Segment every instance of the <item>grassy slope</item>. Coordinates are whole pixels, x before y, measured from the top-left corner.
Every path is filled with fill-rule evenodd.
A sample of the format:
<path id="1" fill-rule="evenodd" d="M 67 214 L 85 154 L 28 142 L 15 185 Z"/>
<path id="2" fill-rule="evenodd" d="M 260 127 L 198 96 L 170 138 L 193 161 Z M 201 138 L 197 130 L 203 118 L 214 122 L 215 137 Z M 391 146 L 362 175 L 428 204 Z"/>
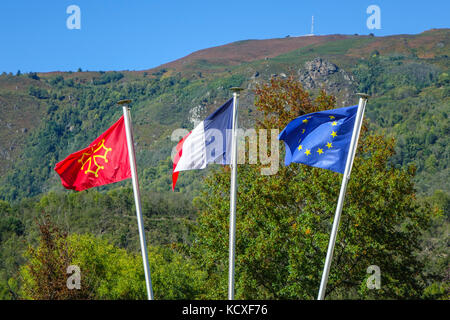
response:
<path id="1" fill-rule="evenodd" d="M 401 54 L 405 57 L 413 57 L 422 63 L 435 65 L 442 72 L 448 69 L 448 58 L 435 58 L 448 54 L 449 29 L 427 31 L 418 35 L 403 35 L 378 38 L 366 36 L 339 36 L 305 37 L 265 40 L 248 40 L 200 51 L 156 69 L 136 72 L 122 72 L 123 78 L 106 83 L 94 83 L 111 73 L 86 72 L 38 74 L 39 80 L 31 79 L 25 75 L 19 76 L 0 75 L 0 105 L 3 111 L 0 120 L 9 125 L 0 127 L 0 173 L 8 179 L 2 181 L 7 184 L 11 182 L 9 173 L 34 165 L 25 158 L 29 156 L 49 161 L 47 167 L 37 163 L 41 186 L 29 191 L 28 196 L 53 189 L 61 190 L 57 177 L 51 170 L 55 162 L 90 142 L 97 135 L 106 129 L 121 113 L 113 104 L 120 98 L 129 97 L 134 98 L 133 113 L 140 171 L 150 180 L 150 188 L 160 191 L 168 190 L 170 179 L 170 164 L 160 162 L 167 159 L 174 143 L 169 139 L 173 129 L 180 127 L 192 128 L 189 118 L 189 109 L 202 105 L 204 115 L 222 103 L 229 95 L 227 88 L 233 85 L 252 86 L 251 76 L 256 72 L 260 72 L 256 82 L 267 81 L 271 75 L 283 72 L 294 74 L 308 61 L 318 56 L 325 58 L 350 72 L 357 63 L 368 58 L 376 48 L 383 57 Z M 242 98 L 241 123 L 249 127 L 254 119 L 252 91 L 247 91 Z M 376 109 L 380 112 L 396 100 L 402 100 L 412 109 L 416 100 L 409 97 L 394 99 L 385 92 L 375 93 Z M 403 129 L 379 122 L 376 112 L 369 112 L 369 117 L 377 126 L 395 135 L 402 135 Z M 448 108 L 448 100 L 430 89 L 429 93 L 434 97 L 434 105 L 441 105 L 438 112 Z M 59 149 L 35 147 L 49 135 L 48 141 L 57 145 Z M 47 90 L 47 96 L 30 95 L 30 87 Z M 48 125 L 54 123 L 60 127 L 49 133 Z M 421 89 L 414 94 L 420 97 L 428 94 Z M 27 175 L 35 175 L 34 168 L 29 168 Z M 443 180 L 449 175 L 441 173 Z M 62 77 L 64 81 L 57 81 L 57 77 Z M 193 178 L 202 174 L 191 174 Z"/>
<path id="2" fill-rule="evenodd" d="M 199 117 L 203 117 L 230 97 L 229 87 L 239 85 L 249 88 L 269 80 L 272 74 L 286 73 L 296 76 L 305 63 L 319 56 L 336 64 L 359 79 L 359 88 L 372 94 L 367 110 L 372 129 L 396 137 L 398 144 L 394 165 L 416 164 L 418 168 L 417 185 L 421 193 L 430 194 L 436 189 L 443 189 L 445 193 L 435 193 L 435 203 L 442 202 L 448 218 L 449 162 L 449 138 L 450 84 L 444 73 L 449 74 L 449 29 L 429 31 L 418 35 L 403 35 L 379 38 L 364 36 L 333 36 L 243 41 L 216 48 L 207 49 L 158 68 L 136 72 L 81 72 L 65 73 L 57 72 L 37 74 L 39 80 L 27 76 L 0 75 L 0 198 L 11 200 L 12 208 L 5 202 L 0 201 L 0 287 L 8 279 L 17 277 L 17 270 L 24 261 L 22 254 L 26 248 L 26 242 L 35 243 L 37 238 L 35 220 L 45 211 L 70 232 L 95 234 L 129 250 L 138 250 L 137 228 L 130 182 L 126 181 L 81 192 L 64 192 L 57 176 L 52 169 L 57 161 L 88 144 L 120 116 L 121 110 L 114 105 L 118 99 L 133 98 L 133 112 L 139 174 L 141 180 L 144 221 L 150 245 L 162 245 L 188 243 L 192 240 L 189 225 L 196 218 L 192 200 L 201 184 L 201 177 L 214 168 L 184 172 L 178 182 L 179 193 L 169 193 L 172 167 L 169 155 L 176 142 L 169 140 L 173 129 L 180 127 L 191 129 L 193 125 L 189 120 L 191 108 L 201 106 Z M 445 268 L 445 245 L 448 233 L 448 219 L 444 216 L 425 238 L 425 245 L 432 246 L 428 269 L 440 275 Z M 252 90 L 246 90 L 240 100 L 240 125 L 250 127 L 255 117 Z M 437 245 L 442 255 L 435 254 Z M 372 56 L 376 49 L 380 56 Z M 259 77 L 252 78 L 258 71 Z"/>

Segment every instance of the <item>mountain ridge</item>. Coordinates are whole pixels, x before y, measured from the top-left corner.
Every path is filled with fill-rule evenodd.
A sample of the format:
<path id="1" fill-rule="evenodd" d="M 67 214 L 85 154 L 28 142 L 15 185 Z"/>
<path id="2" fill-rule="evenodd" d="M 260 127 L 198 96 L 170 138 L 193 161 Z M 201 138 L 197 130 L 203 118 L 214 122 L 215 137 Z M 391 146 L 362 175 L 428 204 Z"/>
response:
<path id="1" fill-rule="evenodd" d="M 405 132 L 396 132 L 399 119 L 408 117 L 407 110 L 413 110 L 416 103 L 425 104 L 432 96 L 438 112 L 431 108 L 423 115 L 435 116 L 445 113 L 448 103 L 447 89 L 448 83 L 450 29 L 427 30 L 417 35 L 395 35 L 382 37 L 351 35 L 329 35 L 240 41 L 199 51 L 155 68 L 138 71 L 101 71 L 30 73 L 15 76 L 6 74 L 0 75 L 0 107 L 3 112 L 0 116 L 0 135 L 0 174 L 5 185 L 2 198 L 18 198 L 40 194 L 49 190 L 61 190 L 58 179 L 52 169 L 55 163 L 92 140 L 107 128 L 121 112 L 114 104 L 122 98 L 132 98 L 139 166 L 144 177 L 158 182 L 157 190 L 164 190 L 170 183 L 169 170 L 158 172 L 165 165 L 173 144 L 169 137 L 175 128 L 192 128 L 190 111 L 195 107 L 199 117 L 205 116 L 229 97 L 228 87 L 240 85 L 246 88 L 241 100 L 240 123 L 249 128 L 257 116 L 253 106 L 253 89 L 275 77 L 296 77 L 315 92 L 324 86 L 337 95 L 338 105 L 356 102 L 355 91 L 367 91 L 372 94 L 374 108 L 367 113 L 378 129 L 404 137 Z M 404 165 L 413 160 L 417 151 L 424 162 L 419 161 L 420 170 L 425 170 L 425 160 L 434 152 L 436 160 L 430 159 L 429 164 L 439 160 L 448 161 L 443 152 L 445 145 L 437 151 L 415 149 L 413 153 L 397 161 Z M 335 70 L 320 78 L 307 68 L 318 57 L 322 62 L 318 64 Z M 376 113 L 393 102 L 404 103 L 404 112 L 388 111 L 388 117 Z M 399 140 L 408 151 L 419 137 L 409 141 Z M 438 131 L 445 135 L 445 126 Z M 430 141 L 439 141 L 430 136 Z"/>

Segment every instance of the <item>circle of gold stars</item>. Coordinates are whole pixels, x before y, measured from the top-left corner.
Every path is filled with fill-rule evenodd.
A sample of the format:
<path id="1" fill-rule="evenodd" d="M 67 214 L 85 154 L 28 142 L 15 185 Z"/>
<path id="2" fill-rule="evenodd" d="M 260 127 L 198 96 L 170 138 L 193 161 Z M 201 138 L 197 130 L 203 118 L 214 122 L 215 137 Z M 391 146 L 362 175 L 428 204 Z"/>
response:
<path id="1" fill-rule="evenodd" d="M 327 142 L 326 147 L 329 149 L 333 148 L 333 146 L 332 142 Z M 324 153 L 323 149 L 322 148 L 318 148 L 316 152 L 320 155 Z M 311 155 L 311 151 L 310 149 L 306 149 L 304 153 L 307 156 Z M 337 132 L 336 131 L 332 131 L 331 135 L 333 139 L 337 136 Z M 334 121 L 330 123 L 333 126 L 337 126 L 337 122 L 335 121 Z M 301 145 L 299 145 L 297 149 L 300 151 L 301 150 L 303 150 L 303 146 Z M 331 115 L 329 116 L 330 120 L 334 120 L 335 118 L 336 117 Z M 304 119 L 302 122 L 306 124 L 307 122 L 308 124 L 308 119 Z M 306 130 L 306 129 L 303 128 L 301 134 L 304 134 Z M 299 142 L 302 140 L 300 137 Z"/>

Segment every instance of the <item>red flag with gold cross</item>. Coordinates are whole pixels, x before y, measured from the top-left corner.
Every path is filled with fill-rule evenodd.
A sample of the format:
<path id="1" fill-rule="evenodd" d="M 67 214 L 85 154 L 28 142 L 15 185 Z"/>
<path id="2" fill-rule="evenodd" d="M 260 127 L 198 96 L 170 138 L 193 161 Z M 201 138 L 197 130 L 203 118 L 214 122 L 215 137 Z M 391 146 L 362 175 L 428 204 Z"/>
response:
<path id="1" fill-rule="evenodd" d="M 131 177 L 131 173 L 124 120 L 123 115 L 119 120 L 95 140 L 86 148 L 71 154 L 68 157 L 56 164 L 54 169 L 60 176 L 62 184 L 65 188 L 79 191 L 94 187 L 108 184 L 120 181 Z"/>

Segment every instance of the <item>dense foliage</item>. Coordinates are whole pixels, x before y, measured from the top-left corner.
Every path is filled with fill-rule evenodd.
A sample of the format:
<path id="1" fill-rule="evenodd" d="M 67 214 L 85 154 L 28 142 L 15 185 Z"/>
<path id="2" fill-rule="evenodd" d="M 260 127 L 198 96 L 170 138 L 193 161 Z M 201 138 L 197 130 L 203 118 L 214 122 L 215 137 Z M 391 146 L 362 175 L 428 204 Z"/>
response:
<path id="1" fill-rule="evenodd" d="M 89 234 L 81 235 L 74 234 L 70 236 L 60 231 L 47 217 L 43 222 L 39 223 L 41 240 L 37 248 L 30 247 L 28 251 L 29 262 L 20 269 L 22 284 L 20 296 L 26 299 L 118 299 L 147 299 L 141 255 L 135 253 L 131 253 L 110 244 Z M 151 271 L 152 281 L 156 299 L 193 299 L 202 295 L 204 289 L 201 285 L 205 276 L 203 272 L 197 269 L 193 263 L 175 251 L 161 247 L 151 247 L 149 254 L 149 262 Z M 69 289 L 66 282 L 69 277 L 67 270 L 69 266 L 77 266 L 80 271 L 80 289 Z"/>
<path id="2" fill-rule="evenodd" d="M 260 174 L 260 166 L 239 166 L 238 177 L 236 283 L 237 297 L 244 299 L 312 299 L 316 297 L 325 256 L 341 179 L 339 174 L 325 170 L 299 165 L 282 166 L 276 175 L 264 176 Z M 415 169 L 395 169 L 387 162 L 394 152 L 394 141 L 366 132 L 361 138 L 348 189 L 326 295 L 333 298 L 420 298 L 428 284 L 420 276 L 424 271 L 423 260 L 416 257 L 420 247 L 420 235 L 428 226 L 432 210 L 416 201 L 412 180 Z M 227 238 L 229 209 L 228 205 L 229 175 L 226 169 L 208 177 L 206 189 L 197 200 L 201 207 L 193 252 L 208 272 L 208 280 L 213 288 L 208 293 L 211 298 L 226 298 L 228 243 Z M 257 89 L 256 106 L 266 115 L 260 125 L 264 128 L 284 127 L 293 117 L 319 110 L 328 109 L 333 106 L 334 100 L 323 93 L 313 101 L 295 80 L 272 80 L 271 84 Z M 378 265 L 382 271 L 382 286 L 380 290 L 368 290 L 365 285 L 366 269 L 371 265 Z"/>
<path id="3" fill-rule="evenodd" d="M 78 193 L 64 190 L 53 169 L 55 164 L 69 154 L 87 145 L 120 117 L 121 111 L 115 104 L 119 99 L 133 98 L 132 109 L 144 218 L 154 273 L 155 293 L 158 298 L 224 298 L 226 285 L 228 230 L 228 193 L 229 173 L 225 169 L 214 167 L 199 171 L 182 172 L 175 194 L 171 192 L 171 152 L 176 143 L 170 136 L 175 128 L 192 129 L 195 122 L 228 99 L 230 86 L 248 87 L 241 99 L 239 122 L 242 127 L 282 128 L 290 119 L 304 113 L 341 106 L 342 93 L 337 83 L 337 100 L 322 92 L 305 92 L 295 79 L 275 80 L 290 72 L 297 78 L 305 63 L 319 56 L 332 62 L 354 78 L 354 89 L 372 94 L 366 112 L 366 126 L 353 170 L 330 278 L 328 296 L 332 298 L 414 298 L 449 299 L 449 229 L 450 205 L 449 144 L 450 76 L 447 41 L 437 39 L 448 38 L 448 30 L 438 30 L 431 33 L 408 37 L 377 48 L 378 38 L 357 37 L 304 47 L 276 57 L 230 65 L 215 64 L 210 61 L 194 61 L 181 69 L 162 68 L 146 72 L 89 72 L 0 74 L 0 299 L 41 298 L 49 293 L 35 291 L 41 268 L 59 253 L 65 257 L 51 269 L 62 272 L 68 262 L 80 264 L 89 285 L 77 298 L 141 298 L 145 295 L 132 190 L 128 181 Z M 241 298 L 313 298 L 316 294 L 341 177 L 329 171 L 297 165 L 282 167 L 276 176 L 260 176 L 260 166 L 239 166 L 237 292 Z M 365 290 L 364 282 L 369 264 L 379 265 L 382 271 L 382 291 Z M 45 233 L 38 225 L 45 213 L 56 227 Z M 75 297 L 63 289 L 54 291 L 58 298 Z M 398 41 L 407 43 L 408 50 L 398 47 Z M 432 46 L 427 43 L 431 39 L 438 42 Z"/>
<path id="4" fill-rule="evenodd" d="M 419 191 L 431 194 L 434 189 L 446 190 L 447 194 L 450 187 L 449 180 L 449 147 L 450 127 L 448 117 L 450 106 L 450 90 L 448 74 L 432 64 L 426 63 L 421 63 L 415 59 L 399 56 L 384 57 L 375 54 L 369 59 L 358 64 L 354 71 L 359 80 L 359 91 L 368 92 L 376 97 L 370 101 L 369 109 L 367 107 L 368 118 L 380 129 L 396 138 L 396 152 L 391 161 L 399 167 L 412 164 L 416 165 L 418 176 L 416 181 Z M 443 59 L 437 58 L 434 62 L 439 63 Z"/>
<path id="5" fill-rule="evenodd" d="M 131 256 L 129 261 L 140 259 L 139 252 L 139 244 L 136 215 L 134 209 L 134 201 L 131 187 L 114 189 L 107 192 L 101 192 L 94 190 L 88 190 L 83 192 L 61 193 L 52 192 L 38 199 L 26 199 L 12 206 L 8 202 L 0 201 L 0 288 L 1 299 L 19 297 L 18 289 L 21 285 L 21 276 L 17 271 L 30 259 L 30 255 L 25 254 L 29 249 L 38 246 L 44 240 L 41 228 L 37 224 L 46 214 L 57 225 L 62 234 L 68 233 L 68 240 L 77 238 L 77 234 L 87 236 L 81 236 L 80 241 L 88 237 L 90 242 L 97 242 L 103 246 L 109 246 L 115 250 Z M 181 194 L 163 194 L 144 192 L 142 194 L 142 206 L 148 242 L 152 249 L 165 257 L 169 254 L 170 260 L 170 249 L 173 244 L 189 244 L 192 240 L 192 234 L 190 229 L 194 216 L 194 210 L 189 200 Z M 71 261 L 79 256 L 69 255 L 65 261 Z M 87 250 L 86 256 L 89 256 L 89 249 L 87 245 L 79 250 Z M 78 254 L 78 250 L 72 245 L 71 250 Z"/>

